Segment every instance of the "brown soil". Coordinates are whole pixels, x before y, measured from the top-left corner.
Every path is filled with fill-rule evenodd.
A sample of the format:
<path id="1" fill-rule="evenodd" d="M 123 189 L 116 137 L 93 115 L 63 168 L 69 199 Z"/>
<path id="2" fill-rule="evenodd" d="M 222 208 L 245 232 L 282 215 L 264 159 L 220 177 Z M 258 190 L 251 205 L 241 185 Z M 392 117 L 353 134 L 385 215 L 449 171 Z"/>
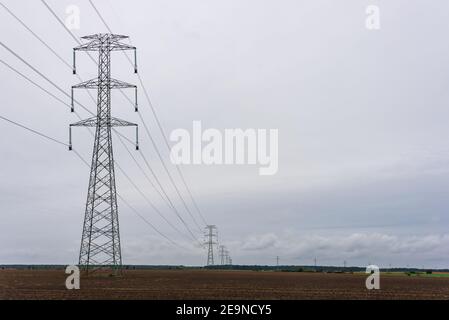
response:
<path id="1" fill-rule="evenodd" d="M 0 299 L 183 299 L 328 299 L 449 299 L 449 278 L 408 277 L 399 275 L 381 275 L 381 290 L 368 291 L 365 287 L 365 274 L 288 273 L 274 272 L 230 271 L 182 270 L 153 270 L 125 271 L 122 277 L 112 277 L 105 274 L 95 274 L 87 278 L 81 277 L 81 290 L 66 290 L 65 285 L 66 275 L 63 270 L 0 270 Z"/>

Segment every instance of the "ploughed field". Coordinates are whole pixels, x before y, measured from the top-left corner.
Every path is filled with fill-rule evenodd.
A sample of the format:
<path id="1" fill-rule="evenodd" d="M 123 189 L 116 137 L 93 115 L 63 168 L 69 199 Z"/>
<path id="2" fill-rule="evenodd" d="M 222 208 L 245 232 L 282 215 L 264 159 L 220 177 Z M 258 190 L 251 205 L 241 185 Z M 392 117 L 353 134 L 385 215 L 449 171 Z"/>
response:
<path id="1" fill-rule="evenodd" d="M 381 289 L 368 291 L 365 286 L 366 274 L 301 273 L 289 272 L 218 271 L 212 270 L 126 270 L 121 277 L 112 277 L 104 273 L 97 273 L 87 278 L 81 276 L 81 290 L 67 290 L 65 286 L 66 275 L 63 270 L 0 270 L 0 299 L 180 299 L 184 300 L 207 299 L 449 299 L 449 277 L 408 277 L 403 275 L 381 274 Z"/>

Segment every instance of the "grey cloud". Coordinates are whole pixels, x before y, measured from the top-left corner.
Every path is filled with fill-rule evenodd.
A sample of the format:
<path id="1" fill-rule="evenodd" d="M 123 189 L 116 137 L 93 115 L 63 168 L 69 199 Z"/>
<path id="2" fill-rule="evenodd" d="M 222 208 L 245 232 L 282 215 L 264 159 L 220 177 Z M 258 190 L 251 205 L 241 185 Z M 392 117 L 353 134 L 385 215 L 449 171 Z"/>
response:
<path id="1" fill-rule="evenodd" d="M 382 29 L 377 32 L 366 31 L 364 23 L 366 4 L 358 0 L 346 0 L 344 6 L 334 0 L 312 1 L 237 0 L 219 1 L 110 0 L 98 2 L 98 7 L 116 33 L 129 34 L 138 49 L 140 71 L 166 132 L 179 128 L 191 129 L 193 120 L 201 120 L 205 127 L 280 129 L 279 173 L 272 177 L 259 177 L 255 167 L 183 166 L 182 170 L 208 222 L 219 226 L 220 240 L 231 248 L 235 263 L 274 263 L 274 256 L 281 255 L 286 263 L 310 263 L 316 254 L 323 262 L 337 264 L 347 255 L 357 265 L 378 261 L 386 263 L 449 266 L 447 249 L 449 170 L 448 138 L 449 98 L 448 89 L 449 42 L 441 40 L 442 30 L 447 30 L 447 0 L 421 1 L 392 0 L 380 3 Z M 71 263 L 77 259 L 89 171 L 64 147 L 55 145 L 0 121 L 0 263 Z M 119 193 L 164 233 L 183 244 L 186 249 L 171 247 L 123 204 L 119 203 L 124 263 L 143 263 L 204 264 L 206 253 L 172 230 L 147 204 L 118 171 L 117 184 Z M 63 141 L 67 141 L 67 125 L 77 120 L 68 110 L 0 65 L 2 88 L 0 97 L 1 113 Z M 78 79 L 0 7 L 0 25 L 3 31 L 2 40 L 68 92 Z M 39 1 L 5 1 L 3 1 L 69 62 L 75 43 L 53 19 Z M 115 144 L 115 159 L 169 220 L 182 229 L 179 219 L 166 207 L 120 144 Z M 81 7 L 81 30 L 74 31 L 77 36 L 106 31 L 86 0 L 51 1 L 58 15 L 63 16 L 67 5 L 76 4 Z M 141 148 L 183 217 L 192 225 L 168 179 L 148 138 L 141 133 Z M 144 97 L 140 96 L 140 109 L 164 158 L 168 160 L 168 154 Z M 123 56 L 113 55 L 113 77 L 132 83 L 138 83 Z M 113 115 L 133 122 L 140 121 L 120 94 L 113 94 Z M 88 160 L 92 150 L 92 137 L 80 129 L 74 133 L 75 148 Z M 52 88 L 2 48 L 0 57 L 53 92 Z M 79 55 L 79 73 L 87 80 L 96 74 L 95 65 Z M 95 108 L 84 93 L 77 97 L 91 109 Z M 169 167 L 178 185 L 182 185 L 174 167 Z M 182 194 L 188 199 L 186 191 L 181 187 Z"/>
<path id="2" fill-rule="evenodd" d="M 294 264 L 299 262 L 310 264 L 315 256 L 323 264 L 340 265 L 345 259 L 356 265 L 372 263 L 380 265 L 384 267 L 393 262 L 397 264 L 403 261 L 419 266 L 423 265 L 429 267 L 444 261 L 443 257 L 449 254 L 449 234 L 434 234 L 419 236 L 399 236 L 382 233 L 354 233 L 346 235 L 280 235 L 270 234 L 254 235 L 240 243 L 233 244 L 239 255 L 244 256 L 246 250 L 259 250 L 260 254 L 273 257 L 277 255 L 281 256 L 285 264 Z"/>
<path id="3" fill-rule="evenodd" d="M 244 250 L 263 250 L 272 248 L 276 246 L 277 244 L 278 239 L 276 235 L 272 234 L 263 234 L 265 235 L 251 237 L 244 242 L 241 247 Z"/>

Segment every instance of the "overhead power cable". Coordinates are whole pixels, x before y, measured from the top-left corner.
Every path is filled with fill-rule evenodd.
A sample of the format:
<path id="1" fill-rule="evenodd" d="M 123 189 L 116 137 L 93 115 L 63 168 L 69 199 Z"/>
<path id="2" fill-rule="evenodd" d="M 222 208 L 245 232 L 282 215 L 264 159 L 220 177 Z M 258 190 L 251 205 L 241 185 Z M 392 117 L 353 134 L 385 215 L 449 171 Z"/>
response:
<path id="1" fill-rule="evenodd" d="M 68 145 L 55 138 L 49 136 L 43 133 L 22 124 L 0 115 L 0 119 L 5 121 L 18 127 L 28 131 L 36 135 L 63 146 L 67 147 Z M 143 216 L 134 208 L 121 196 L 118 193 L 117 195 L 123 202 L 127 206 L 140 218 L 148 225 L 157 233 L 173 245 L 184 249 L 183 247 L 167 236 L 163 233 L 150 222 Z M 89 167 L 91 166 L 89 164 L 75 149 L 74 152 L 81 161 Z"/>
<path id="2" fill-rule="evenodd" d="M 54 142 L 64 146 L 68 146 L 69 145 L 57 139 L 51 137 L 36 130 L 32 129 L 29 127 L 21 124 L 17 122 L 5 117 L 0 115 L 0 119 L 1 119 L 14 125 L 21 128 L 26 130 L 32 133 L 40 136 L 46 139 Z"/>
<path id="3" fill-rule="evenodd" d="M 179 190 L 174 182 L 174 180 L 165 164 L 165 163 L 159 151 L 157 150 L 159 158 L 163 165 L 164 169 L 168 175 L 170 180 L 174 187 L 177 194 L 180 198 L 183 205 L 195 224 L 199 231 L 202 232 L 201 228 L 188 207 Z M 40 0 L 55 18 L 78 44 L 81 44 L 80 40 L 74 35 L 72 31 L 67 28 L 63 22 L 45 0 Z M 132 105 L 132 103 L 126 95 L 121 89 L 120 91 Z M 157 148 L 157 145 L 152 141 L 153 145 Z M 97 62 L 89 55 L 94 62 Z M 145 131 L 149 134 L 149 130 Z M 153 138 L 149 135 L 151 140 Z M 90 4 L 94 6 L 93 3 Z M 95 11 L 99 13 L 98 10 Z M 139 115 L 141 117 L 140 112 Z M 143 118 L 142 119 L 143 122 Z"/>
<path id="4" fill-rule="evenodd" d="M 43 78 L 48 82 L 60 92 L 66 96 L 70 98 L 72 97 L 54 82 L 51 80 L 36 68 L 18 54 L 13 50 L 1 41 L 0 40 L 0 45 L 13 55 L 23 63 L 26 65 L 36 73 Z M 74 98 L 74 102 L 75 102 L 86 111 L 91 114 L 93 114 L 92 112 L 76 100 Z"/>
<path id="5" fill-rule="evenodd" d="M 118 135 L 117 135 L 121 143 L 140 170 L 142 171 L 145 177 L 154 189 L 160 196 L 164 201 L 164 198 L 160 192 L 145 172 L 134 156 L 131 152 L 128 147 L 123 141 L 122 136 Z M 169 209 L 172 209 L 177 216 L 188 231 L 194 240 L 199 242 L 195 235 L 192 232 L 184 220 L 177 211 L 175 207 L 172 204 L 170 200 L 167 195 Z M 179 233 L 183 234 L 184 233 L 180 232 L 176 227 L 176 229 Z M 163 193 L 164 192 L 166 191 L 162 189 Z M 140 193 L 144 196 L 143 192 Z M 159 213 L 157 209 L 155 210 Z M 147 199 L 146 195 L 145 198 Z M 166 219 L 165 216 L 164 219 Z M 167 223 L 169 223 L 168 220 Z"/>
<path id="6" fill-rule="evenodd" d="M 0 62 L 6 66 L 11 70 L 18 74 L 29 82 L 43 91 L 58 101 L 70 108 L 71 106 L 44 88 L 10 65 L 4 61 L 0 59 Z M 9 51 L 15 55 L 19 60 L 23 62 L 28 66 L 34 71 L 45 78 L 46 80 L 55 85 L 58 89 L 58 90 L 63 91 L 62 88 L 61 88 L 52 81 L 46 77 L 36 68 L 30 64 L 26 62 L 23 58 L 13 51 L 12 49 L 8 48 L 8 52 Z M 80 120 L 81 118 L 76 112 L 76 114 Z M 63 144 L 68 147 L 68 144 Z M 9 120 L 5 118 L 4 121 Z M 195 237 L 195 241 L 199 241 L 196 239 Z M 4 45 L 1 42 L 0 43 L 0 44 Z M 117 161 L 116 164 L 118 165 Z M 92 131 L 91 134 L 93 134 Z"/>

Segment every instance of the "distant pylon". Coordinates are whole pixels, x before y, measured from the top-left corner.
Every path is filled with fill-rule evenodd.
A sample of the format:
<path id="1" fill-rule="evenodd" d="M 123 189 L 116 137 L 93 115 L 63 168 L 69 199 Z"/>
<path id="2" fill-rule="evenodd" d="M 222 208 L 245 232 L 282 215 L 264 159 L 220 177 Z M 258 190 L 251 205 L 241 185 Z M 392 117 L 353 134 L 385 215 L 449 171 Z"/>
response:
<path id="1" fill-rule="evenodd" d="M 110 267 L 117 272 L 121 271 L 122 262 L 116 189 L 111 127 L 136 126 L 136 149 L 138 149 L 137 132 L 137 124 L 111 117 L 111 89 L 133 88 L 137 91 L 136 86 L 111 78 L 111 51 L 135 50 L 136 53 L 136 48 L 119 42 L 129 37 L 113 34 L 97 34 L 82 38 L 88 42 L 74 49 L 73 56 L 73 73 L 76 74 L 76 64 L 75 59 L 77 51 L 99 51 L 98 66 L 98 78 L 87 81 L 72 87 L 72 112 L 74 112 L 74 104 L 73 91 L 78 88 L 98 90 L 97 101 L 97 115 L 91 118 L 70 125 L 69 149 L 72 150 L 72 140 L 71 127 L 96 127 L 91 170 L 79 259 L 79 265 L 87 271 L 91 268 Z M 137 93 L 136 95 L 136 111 L 137 109 Z M 135 73 L 137 73 L 137 68 L 135 64 Z"/>
<path id="2" fill-rule="evenodd" d="M 210 225 L 206 226 L 206 235 L 207 241 L 206 239 L 206 244 L 208 247 L 207 266 L 213 266 L 214 264 L 214 251 L 213 249 L 214 245 L 218 244 L 217 239 L 218 239 L 217 228 L 215 225 Z"/>
<path id="3" fill-rule="evenodd" d="M 219 247 L 219 251 L 220 263 L 221 265 L 225 265 L 225 259 L 226 253 L 225 255 L 226 250 L 226 247 L 224 245 L 220 245 Z"/>
<path id="4" fill-rule="evenodd" d="M 229 250 L 226 250 L 225 253 L 225 261 L 226 265 L 232 265 L 232 258 L 231 258 Z"/>

